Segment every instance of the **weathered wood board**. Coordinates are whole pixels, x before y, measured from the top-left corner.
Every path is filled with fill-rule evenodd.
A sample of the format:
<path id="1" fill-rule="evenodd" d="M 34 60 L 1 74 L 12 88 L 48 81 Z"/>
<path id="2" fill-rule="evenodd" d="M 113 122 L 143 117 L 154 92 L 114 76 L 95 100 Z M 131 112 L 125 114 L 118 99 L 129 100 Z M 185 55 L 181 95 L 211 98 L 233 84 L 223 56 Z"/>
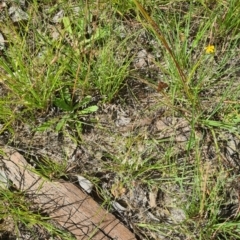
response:
<path id="1" fill-rule="evenodd" d="M 16 188 L 27 193 L 31 198 L 39 207 L 39 209 L 43 210 L 63 227 L 73 234 L 77 239 L 86 240 L 84 239 L 103 240 L 111 239 L 124 240 L 136 240 L 133 234 L 116 218 L 98 205 L 94 200 L 71 183 L 65 182 L 50 182 L 45 180 L 38 175 L 31 171 L 32 167 L 24 158 L 22 155 L 17 152 L 13 152 L 5 147 L 6 156 L 3 159 L 5 166 L 7 178 L 12 181 Z"/>

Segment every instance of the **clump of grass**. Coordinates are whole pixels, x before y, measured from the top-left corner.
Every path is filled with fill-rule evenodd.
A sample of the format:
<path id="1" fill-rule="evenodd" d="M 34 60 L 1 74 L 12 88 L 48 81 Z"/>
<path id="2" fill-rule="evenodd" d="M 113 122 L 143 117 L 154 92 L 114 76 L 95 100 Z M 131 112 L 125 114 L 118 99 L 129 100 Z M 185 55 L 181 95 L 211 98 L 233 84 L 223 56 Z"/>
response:
<path id="1" fill-rule="evenodd" d="M 237 49 L 236 38 L 240 39 L 236 32 L 240 22 L 236 19 L 231 24 L 232 33 L 231 37 L 221 45 L 217 42 L 217 38 L 222 36 L 223 32 L 216 29 L 216 25 L 223 27 L 229 24 L 229 18 L 234 18 L 234 14 L 233 10 L 239 4 L 234 0 L 227 9 L 222 1 L 218 3 L 213 10 L 207 12 L 207 16 L 204 18 L 194 19 L 194 13 L 201 11 L 201 7 L 195 10 L 191 2 L 188 6 L 188 10 L 183 17 L 173 10 L 168 16 L 165 12 L 160 10 L 153 13 L 154 19 L 147 12 L 138 1 L 134 1 L 137 8 L 143 16 L 147 26 L 162 46 L 165 58 L 165 67 L 163 70 L 163 62 L 159 63 L 159 67 L 163 72 L 167 82 L 170 81 L 170 91 L 166 97 L 167 104 L 169 107 L 169 98 L 173 99 L 172 103 L 175 110 L 175 103 L 186 108 L 184 116 L 193 123 L 193 129 L 200 125 L 211 130 L 212 135 L 215 140 L 216 153 L 219 149 L 218 141 L 216 138 L 216 133 L 225 129 L 236 134 L 238 130 L 236 122 L 230 121 L 226 122 L 222 111 L 226 110 L 225 101 L 229 101 L 230 92 L 234 98 L 239 95 L 239 88 L 233 88 L 234 77 L 223 80 L 223 74 L 227 72 L 227 62 L 236 56 L 233 49 Z M 226 232 L 224 229 L 229 223 L 218 224 L 218 215 L 220 206 L 223 200 L 221 196 L 226 183 L 221 176 L 224 175 L 225 170 L 223 166 L 215 172 L 215 178 L 209 170 L 203 169 L 204 160 L 201 155 L 196 154 L 200 151 L 201 146 L 189 142 L 189 145 L 194 146 L 194 162 L 199 164 L 193 165 L 192 191 L 189 200 L 191 203 L 186 210 L 190 216 L 189 224 L 194 215 L 198 218 L 195 226 L 198 230 L 198 234 L 194 237 L 185 227 L 181 230 L 185 234 L 193 239 L 215 237 L 216 225 L 219 229 L 218 234 Z M 202 98 L 202 92 L 206 91 L 217 88 L 218 94 L 210 96 L 206 95 Z M 142 227 L 162 232 L 161 227 L 143 224 Z M 238 233 L 238 229 L 231 234 L 228 230 L 228 234 L 234 238 Z M 201 221 L 207 223 L 202 231 L 199 224 Z M 184 180 L 183 180 L 186 173 L 183 166 L 184 172 L 182 185 L 185 189 L 187 186 Z M 194 32 L 191 22 L 195 22 L 197 25 Z M 224 44 L 226 44 L 225 51 L 220 51 Z M 229 70 L 234 74 L 237 68 Z M 216 66 L 215 58 L 219 59 L 217 63 L 219 67 Z M 223 31 L 228 33 L 228 27 Z M 224 112 L 229 116 L 229 111 Z M 219 16 L 219 12 L 225 14 Z M 227 81 L 226 88 L 224 81 Z M 224 117 L 219 120 L 219 116 Z M 219 181 L 214 181 L 216 177 Z M 202 5 L 206 7 L 207 3 Z M 164 99 L 160 102 L 164 103 Z"/>
<path id="2" fill-rule="evenodd" d="M 19 228 L 21 224 L 30 232 L 32 232 L 33 236 L 36 234 L 34 228 L 39 227 L 43 229 L 52 237 L 57 236 L 62 238 L 60 239 L 74 239 L 70 234 L 56 227 L 50 222 L 51 218 L 46 216 L 42 213 L 34 209 L 34 204 L 30 202 L 32 201 L 27 197 L 27 193 L 15 191 L 8 189 L 0 188 L 0 218 L 2 221 L 0 228 L 4 231 L 15 231 L 15 233 L 20 232 Z M 19 233 L 19 237 L 21 236 Z"/>
<path id="3" fill-rule="evenodd" d="M 103 171 L 110 172 L 115 176 L 111 183 L 110 192 L 131 188 L 134 181 L 152 188 L 159 188 L 167 195 L 178 200 L 173 207 L 166 204 L 165 208 L 178 207 L 185 212 L 185 220 L 177 224 L 167 224 L 163 221 L 158 223 L 140 221 L 133 224 L 142 239 L 147 239 L 151 236 L 173 239 L 176 234 L 186 239 L 237 239 L 239 232 L 238 216 L 223 220 L 219 219 L 219 212 L 227 197 L 228 176 L 235 177 L 234 171 L 225 169 L 220 151 L 220 135 L 228 131 L 239 138 L 239 94 L 240 90 L 236 74 L 239 70 L 236 54 L 238 50 L 240 21 L 238 15 L 240 4 L 239 0 L 230 0 L 227 6 L 224 1 L 167 1 L 162 0 L 141 2 L 135 0 L 131 1 L 116 1 L 96 3 L 92 0 L 83 6 L 78 2 L 58 1 L 62 4 L 49 3 L 46 14 L 50 19 L 61 8 L 65 8 L 65 13 L 54 33 L 60 37 L 54 39 L 44 23 L 33 21 L 36 16 L 41 19 L 40 5 L 35 3 L 29 8 L 30 20 L 17 27 L 8 20 L 3 28 L 9 46 L 0 59 L 1 69 L 0 73 L 2 89 L 0 103 L 0 120 L 3 125 L 0 131 L 9 130 L 14 134 L 16 122 L 31 123 L 35 129 L 44 131 L 49 127 L 55 126 L 55 131 L 64 131 L 66 127 L 74 129 L 81 135 L 82 125 L 82 117 L 97 111 L 97 105 L 91 103 L 91 96 L 96 95 L 106 103 L 114 101 L 130 72 L 131 58 L 127 52 L 123 58 L 119 53 L 125 50 L 129 35 L 121 44 L 113 31 L 120 14 L 122 20 L 126 18 L 135 23 L 140 21 L 144 29 L 149 29 L 149 37 L 155 41 L 152 52 L 161 52 L 161 58 L 153 61 L 169 88 L 167 92 L 163 92 L 154 109 L 165 104 L 169 109 L 168 116 L 186 118 L 191 128 L 191 135 L 187 142 L 181 145 L 182 151 L 176 154 L 174 146 L 179 143 L 169 140 L 160 140 L 153 137 L 146 142 L 146 136 L 136 136 L 135 132 L 127 140 L 117 134 L 112 152 L 107 154 L 107 162 L 102 163 Z M 54 234 L 64 236 L 46 222 L 47 218 L 33 212 L 23 193 L 0 189 L 1 218 L 11 218 L 16 226 L 19 221 L 29 227 L 40 225 Z M 59 166 L 52 163 L 50 159 L 46 159 L 38 166 L 41 174 L 50 178 L 65 176 L 66 165 Z M 45 116 L 49 109 L 54 106 L 59 109 L 62 115 L 50 119 L 39 126 L 34 126 L 38 117 Z M 199 132 L 204 133 L 213 143 L 214 158 L 207 159 L 203 145 L 206 138 L 199 138 Z M 103 199 L 103 204 L 109 207 L 112 197 L 106 189 L 101 188 L 101 184 L 96 179 L 97 191 Z M 75 6 L 82 8 L 77 17 L 74 13 Z M 34 36 L 34 45 L 29 44 L 31 32 Z M 117 145 L 125 145 L 121 153 Z M 171 193 L 173 186 L 178 190 Z"/>
<path id="4" fill-rule="evenodd" d="M 116 43 L 112 42 L 109 42 L 102 47 L 97 57 L 96 63 L 94 63 L 94 66 L 91 72 L 91 78 L 94 84 L 104 98 L 104 101 L 110 102 L 117 94 L 122 87 L 125 79 L 129 74 L 129 67 L 131 60 L 127 60 L 127 56 L 121 59 L 117 54 L 124 50 L 120 44 L 117 48 Z"/>

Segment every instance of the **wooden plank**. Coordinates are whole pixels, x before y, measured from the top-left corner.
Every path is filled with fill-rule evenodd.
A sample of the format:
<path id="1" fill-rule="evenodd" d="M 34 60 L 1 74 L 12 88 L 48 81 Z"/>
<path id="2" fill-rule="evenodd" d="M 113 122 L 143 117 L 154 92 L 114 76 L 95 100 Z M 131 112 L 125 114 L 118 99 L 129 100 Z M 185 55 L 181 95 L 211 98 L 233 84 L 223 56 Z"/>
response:
<path id="1" fill-rule="evenodd" d="M 11 153 L 10 149 L 5 149 L 6 155 L 3 160 L 6 168 L 6 173 L 8 177 L 16 187 L 18 189 L 27 193 L 31 198 L 38 205 L 40 209 L 46 212 L 62 226 L 73 234 L 77 239 L 86 240 L 84 239 L 103 240 L 111 239 L 124 240 L 136 240 L 133 234 L 117 219 L 113 215 L 109 213 L 96 203 L 94 200 L 71 183 L 65 182 L 50 182 L 43 179 L 32 171 L 31 172 L 32 166 L 28 164 L 22 155 L 17 152 Z"/>

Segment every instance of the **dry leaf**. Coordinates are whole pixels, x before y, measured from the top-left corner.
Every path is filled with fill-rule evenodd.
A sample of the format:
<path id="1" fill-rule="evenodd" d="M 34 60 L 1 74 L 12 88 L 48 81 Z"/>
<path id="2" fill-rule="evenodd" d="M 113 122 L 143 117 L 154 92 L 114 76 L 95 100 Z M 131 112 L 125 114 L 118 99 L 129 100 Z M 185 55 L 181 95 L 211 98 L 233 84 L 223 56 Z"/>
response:
<path id="1" fill-rule="evenodd" d="M 153 208 L 157 206 L 156 201 L 157 193 L 153 192 L 150 192 L 149 195 L 149 205 L 152 209 Z"/>
<path id="2" fill-rule="evenodd" d="M 113 184 L 111 190 L 112 195 L 116 198 L 118 198 L 122 196 L 122 195 L 126 193 L 126 189 L 123 185 L 123 184 L 118 182 L 118 183 Z"/>
<path id="3" fill-rule="evenodd" d="M 160 92 L 169 86 L 169 85 L 161 81 L 158 83 L 158 87 L 157 91 Z"/>

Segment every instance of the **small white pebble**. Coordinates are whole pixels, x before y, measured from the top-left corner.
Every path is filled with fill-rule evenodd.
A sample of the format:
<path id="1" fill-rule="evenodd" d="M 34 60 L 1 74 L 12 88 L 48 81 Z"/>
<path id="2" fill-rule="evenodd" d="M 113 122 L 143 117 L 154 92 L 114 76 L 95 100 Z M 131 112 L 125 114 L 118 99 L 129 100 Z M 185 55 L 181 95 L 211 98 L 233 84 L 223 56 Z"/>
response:
<path id="1" fill-rule="evenodd" d="M 78 175 L 75 176 L 78 178 L 79 185 L 88 193 L 91 193 L 92 190 L 94 185 L 87 179 L 82 176 Z"/>

